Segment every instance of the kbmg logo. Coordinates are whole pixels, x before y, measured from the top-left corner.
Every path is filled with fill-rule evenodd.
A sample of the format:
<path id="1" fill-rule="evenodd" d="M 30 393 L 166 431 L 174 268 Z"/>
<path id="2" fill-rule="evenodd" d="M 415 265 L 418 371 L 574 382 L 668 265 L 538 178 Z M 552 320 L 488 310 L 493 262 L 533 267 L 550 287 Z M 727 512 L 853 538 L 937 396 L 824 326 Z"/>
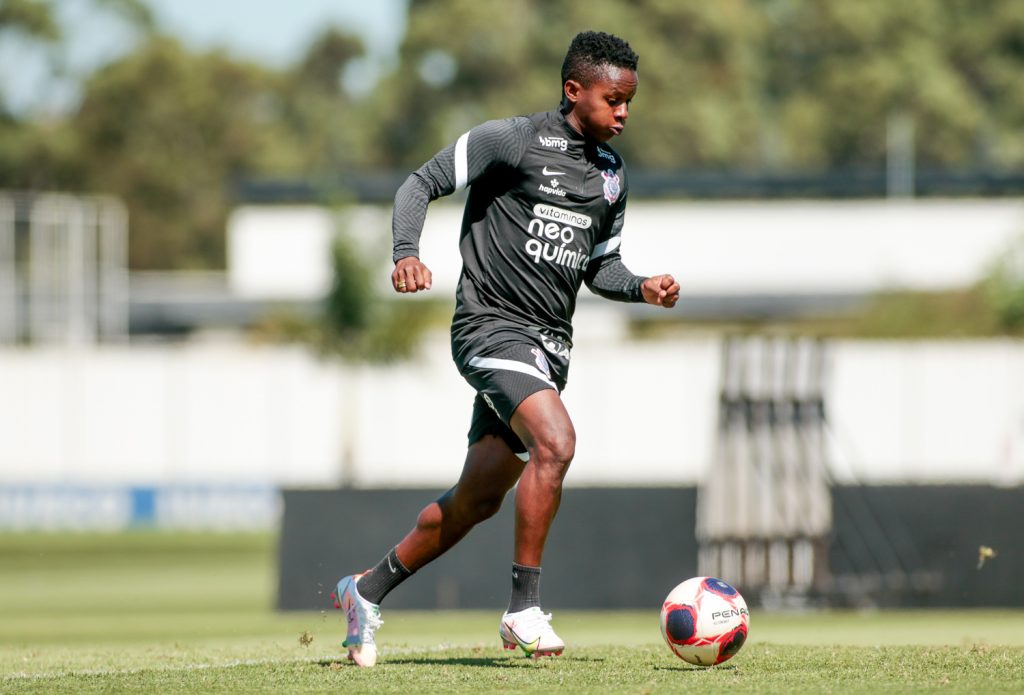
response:
<path id="1" fill-rule="evenodd" d="M 596 149 L 596 150 L 599 157 L 609 160 L 612 164 L 616 164 L 617 160 L 615 156 L 612 152 L 606 150 L 599 146 Z"/>
<path id="2" fill-rule="evenodd" d="M 568 140 L 564 138 L 558 137 L 538 136 L 538 140 L 542 146 L 550 148 L 555 148 L 565 152 L 568 147 Z"/>

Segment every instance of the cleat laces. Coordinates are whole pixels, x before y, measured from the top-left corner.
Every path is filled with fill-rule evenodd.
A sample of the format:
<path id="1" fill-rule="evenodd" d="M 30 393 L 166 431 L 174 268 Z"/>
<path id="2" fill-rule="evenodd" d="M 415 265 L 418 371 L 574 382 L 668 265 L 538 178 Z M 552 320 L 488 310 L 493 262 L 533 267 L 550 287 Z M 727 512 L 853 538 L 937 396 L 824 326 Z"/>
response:
<path id="1" fill-rule="evenodd" d="M 515 634 L 522 636 L 528 635 L 532 638 L 539 640 L 542 636 L 553 636 L 554 632 L 550 625 L 552 618 L 552 613 L 545 613 L 538 607 L 531 607 L 523 611 L 516 615 L 515 626 Z"/>
<path id="2" fill-rule="evenodd" d="M 384 623 L 380 616 L 380 611 L 377 605 L 370 604 L 368 610 L 359 605 L 356 609 L 362 613 L 359 623 L 360 627 L 360 636 L 362 644 L 375 644 L 374 634 Z"/>

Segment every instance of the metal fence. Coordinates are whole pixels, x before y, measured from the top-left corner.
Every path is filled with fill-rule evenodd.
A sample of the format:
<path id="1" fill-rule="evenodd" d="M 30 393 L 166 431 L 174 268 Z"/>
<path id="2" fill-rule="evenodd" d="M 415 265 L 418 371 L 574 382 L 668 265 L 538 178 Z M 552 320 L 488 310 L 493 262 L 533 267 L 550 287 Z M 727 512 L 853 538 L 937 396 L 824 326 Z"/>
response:
<path id="1" fill-rule="evenodd" d="M 128 241 L 127 212 L 119 200 L 103 196 L 86 196 L 57 193 L 0 192 L 0 345 L 31 344 L 78 345 L 126 340 L 128 333 L 128 278 L 127 261 Z"/>

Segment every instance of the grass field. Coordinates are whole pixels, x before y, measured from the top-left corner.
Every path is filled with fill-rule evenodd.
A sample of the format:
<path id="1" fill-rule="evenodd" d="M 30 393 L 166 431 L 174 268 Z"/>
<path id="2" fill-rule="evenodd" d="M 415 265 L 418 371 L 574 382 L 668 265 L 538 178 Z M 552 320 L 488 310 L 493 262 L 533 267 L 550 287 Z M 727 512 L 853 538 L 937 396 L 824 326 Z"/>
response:
<path id="1" fill-rule="evenodd" d="M 360 670 L 346 663 L 339 645 L 345 629 L 337 612 L 280 614 L 271 611 L 274 587 L 274 539 L 268 536 L 172 535 L 143 533 L 120 535 L 0 535 L 0 693 L 55 692 L 402 692 L 568 692 L 572 693 L 835 692 L 1024 692 L 1024 611 L 903 611 L 778 614 L 753 611 L 750 639 L 737 657 L 714 670 L 692 667 L 674 657 L 663 644 L 657 627 L 657 609 L 633 612 L 555 612 L 555 625 L 569 646 L 563 657 L 534 661 L 502 650 L 495 631 L 501 605 L 492 612 L 419 613 L 384 611 L 386 624 L 379 634 L 383 659 L 376 669 Z"/>

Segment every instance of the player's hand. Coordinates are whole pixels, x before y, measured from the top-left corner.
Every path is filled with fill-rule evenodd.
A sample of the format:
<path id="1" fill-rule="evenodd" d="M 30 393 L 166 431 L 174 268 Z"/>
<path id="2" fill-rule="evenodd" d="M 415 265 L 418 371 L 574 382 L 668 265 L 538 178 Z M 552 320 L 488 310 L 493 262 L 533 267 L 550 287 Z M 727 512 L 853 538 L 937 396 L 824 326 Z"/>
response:
<path id="1" fill-rule="evenodd" d="M 391 277 L 394 289 L 400 293 L 412 293 L 422 290 L 430 290 L 432 281 L 432 272 L 417 257 L 411 256 L 400 259 L 397 263 Z"/>
<path id="2" fill-rule="evenodd" d="M 674 279 L 672 275 L 665 274 L 651 277 L 644 281 L 640 287 L 645 301 L 650 304 L 667 308 L 674 307 L 679 298 L 680 286 Z"/>

